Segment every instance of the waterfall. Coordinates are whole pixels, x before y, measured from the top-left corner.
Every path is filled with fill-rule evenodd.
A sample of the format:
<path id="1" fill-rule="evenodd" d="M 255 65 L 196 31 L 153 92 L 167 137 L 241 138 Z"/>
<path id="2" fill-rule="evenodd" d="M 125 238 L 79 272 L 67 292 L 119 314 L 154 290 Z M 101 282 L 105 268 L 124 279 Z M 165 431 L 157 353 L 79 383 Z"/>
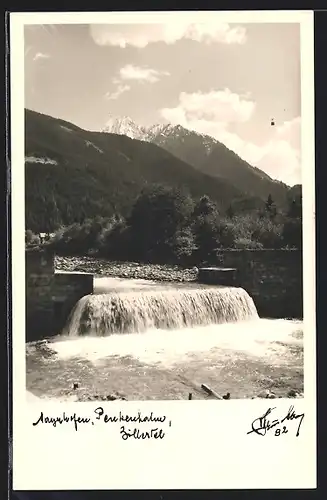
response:
<path id="1" fill-rule="evenodd" d="M 102 336 L 120 333 L 139 333 L 154 329 L 177 329 L 205 325 L 235 322 L 258 318 L 257 312 L 253 300 L 243 288 L 218 287 L 213 288 L 157 290 L 122 292 L 107 294 L 88 295 L 79 300 L 71 313 L 63 333 L 64 335 L 73 336 L 85 335 Z"/>

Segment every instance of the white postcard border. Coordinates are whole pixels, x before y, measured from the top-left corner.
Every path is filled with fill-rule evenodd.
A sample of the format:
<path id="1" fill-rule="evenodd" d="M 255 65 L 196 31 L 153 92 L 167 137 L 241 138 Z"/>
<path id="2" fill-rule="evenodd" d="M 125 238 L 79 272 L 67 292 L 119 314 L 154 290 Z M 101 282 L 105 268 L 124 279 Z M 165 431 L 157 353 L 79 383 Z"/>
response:
<path id="1" fill-rule="evenodd" d="M 100 489 L 177 489 L 314 488 L 316 484 L 316 451 L 315 268 L 314 129 L 313 28 L 313 13 L 309 11 L 233 12 L 93 13 L 15 13 L 10 15 L 11 99 L 11 181 L 12 211 L 12 295 L 13 395 L 13 490 Z M 301 23 L 302 139 L 303 235 L 304 345 L 305 398 L 296 402 L 296 411 L 306 413 L 300 436 L 288 435 L 281 438 L 247 435 L 251 422 L 267 409 L 267 400 L 255 400 L 163 402 L 159 401 L 112 403 L 103 406 L 106 412 L 152 412 L 166 416 L 172 425 L 165 428 L 167 433 L 162 441 L 123 441 L 119 434 L 119 426 L 106 424 L 75 431 L 73 426 L 64 428 L 36 427 L 31 426 L 42 410 L 48 414 L 76 412 L 80 415 L 91 413 L 97 405 L 93 403 L 84 403 L 29 405 L 26 400 L 25 387 L 25 311 L 24 166 L 24 24 L 71 23 L 141 23 L 186 20 L 200 22 L 218 15 L 220 21 L 234 23 L 250 22 Z M 289 400 L 273 401 L 281 416 L 290 406 Z"/>

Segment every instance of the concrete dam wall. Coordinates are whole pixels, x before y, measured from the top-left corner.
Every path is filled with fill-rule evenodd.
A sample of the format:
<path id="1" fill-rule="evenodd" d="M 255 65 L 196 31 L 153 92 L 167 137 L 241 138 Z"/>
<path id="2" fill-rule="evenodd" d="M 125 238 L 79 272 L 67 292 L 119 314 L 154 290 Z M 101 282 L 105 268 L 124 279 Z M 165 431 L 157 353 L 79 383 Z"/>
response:
<path id="1" fill-rule="evenodd" d="M 208 268 L 199 269 L 199 281 L 206 283 L 213 283 L 231 286 L 239 286 L 245 289 L 253 299 L 260 317 L 275 318 L 303 318 L 303 273 L 302 252 L 298 250 L 221 250 L 216 270 Z"/>
<path id="2" fill-rule="evenodd" d="M 75 274 L 55 273 L 54 264 L 54 254 L 46 250 L 31 250 L 26 251 L 26 266 L 25 270 L 26 278 L 26 341 L 34 340 L 54 335 L 60 332 L 64 326 L 68 316 L 78 300 L 85 295 L 93 294 L 93 275 L 89 274 L 73 273 Z"/>

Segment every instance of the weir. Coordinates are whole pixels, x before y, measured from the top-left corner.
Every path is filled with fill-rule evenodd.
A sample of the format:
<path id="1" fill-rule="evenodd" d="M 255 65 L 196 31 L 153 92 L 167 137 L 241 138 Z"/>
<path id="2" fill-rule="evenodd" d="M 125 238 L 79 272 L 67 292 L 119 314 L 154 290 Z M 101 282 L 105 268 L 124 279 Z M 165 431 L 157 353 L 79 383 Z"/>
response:
<path id="1" fill-rule="evenodd" d="M 167 330 L 187 328 L 198 326 L 235 322 L 258 318 L 257 310 L 252 299 L 244 289 L 228 287 L 211 287 L 213 288 L 172 289 L 123 292 L 111 294 L 102 294 L 88 295 L 80 299 L 74 308 L 62 333 L 66 336 L 77 336 L 82 335 L 103 336 L 120 333 L 141 333 L 148 330 L 159 329 Z"/>
<path id="2" fill-rule="evenodd" d="M 59 335 L 65 325 L 70 324 L 80 307 L 83 312 L 80 332 L 91 331 L 90 320 L 96 332 L 105 331 L 104 335 L 108 333 L 105 319 L 97 320 L 108 316 L 109 305 L 104 303 L 110 299 L 90 298 L 89 294 L 110 293 L 118 305 L 117 293 L 122 301 L 122 292 L 135 292 L 135 296 L 139 297 L 140 280 L 132 280 L 134 283 L 127 283 L 125 279 L 110 278 L 97 289 L 94 284 L 96 280 L 92 274 L 68 273 L 54 271 L 54 253 L 48 248 L 26 250 L 26 341 Z M 207 290 L 214 285 L 218 295 L 223 293 L 218 285 L 225 285 L 225 289 L 234 290 L 238 287 L 239 293 L 249 293 L 261 318 L 303 318 L 302 283 L 302 252 L 293 250 L 222 250 L 218 268 L 199 269 L 198 283 L 194 282 L 194 290 Z M 165 296 L 168 305 L 168 294 L 173 302 L 177 302 L 182 298 L 181 292 L 186 293 L 185 283 L 165 283 L 170 289 Z M 185 325 L 184 316 L 189 315 L 188 309 L 183 316 L 182 311 L 173 313 L 174 319 L 172 324 Z M 147 312 L 147 325 L 165 324 L 166 319 L 155 319 Z M 146 280 L 146 289 L 154 293 L 158 283 Z M 205 309 L 197 308 L 199 317 L 209 313 Z M 128 324 L 127 320 L 118 319 L 113 325 Z M 172 312 L 177 305 L 164 310 Z M 139 320 L 135 320 L 137 328 L 141 328 Z M 73 308 L 75 313 L 66 321 Z M 88 319 L 86 310 L 92 311 Z M 121 317 L 128 316 L 126 311 Z M 190 319 L 192 324 L 197 319 Z M 188 302 L 183 295 L 184 303 Z M 80 302 L 81 297 L 87 297 Z M 96 312 L 99 307 L 102 312 Z M 174 290 L 178 295 L 173 295 Z M 170 328 L 168 323 L 166 328 Z"/>

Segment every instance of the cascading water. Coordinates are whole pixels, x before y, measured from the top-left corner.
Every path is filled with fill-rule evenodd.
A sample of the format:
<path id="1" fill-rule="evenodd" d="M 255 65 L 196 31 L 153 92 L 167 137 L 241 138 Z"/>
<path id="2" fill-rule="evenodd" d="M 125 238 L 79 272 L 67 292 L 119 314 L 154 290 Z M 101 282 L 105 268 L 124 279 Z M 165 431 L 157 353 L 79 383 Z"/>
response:
<path id="1" fill-rule="evenodd" d="M 196 399 L 203 399 L 203 391 L 197 389 L 201 383 L 206 383 L 219 393 L 230 391 L 233 397 L 252 397 L 256 391 L 261 391 L 264 381 L 269 389 L 274 378 L 278 383 L 278 387 L 301 388 L 303 383 L 303 331 L 301 321 L 260 319 L 253 301 L 246 291 L 241 288 L 210 286 L 193 283 L 163 283 L 105 277 L 94 279 L 94 293 L 79 300 L 72 311 L 62 334 L 49 340 L 45 351 L 55 355 L 43 359 L 44 346 L 28 345 L 28 387 L 32 390 L 41 383 L 44 388 L 63 387 L 63 380 L 76 382 L 79 388 L 74 394 L 80 393 L 83 398 L 106 396 L 114 391 L 125 394 L 128 399 L 186 399 L 189 391 L 196 391 Z M 67 390 L 65 386 L 65 394 L 59 388 L 62 400 L 66 399 Z M 41 361 L 41 369 L 35 377 L 36 368 Z M 56 364 L 60 361 L 59 370 Z"/>
<path id="2" fill-rule="evenodd" d="M 253 300 L 243 288 L 216 287 L 208 288 L 152 290 L 89 295 L 79 300 L 72 312 L 63 333 L 66 336 L 76 336 L 83 335 L 102 336 L 121 333 L 139 333 L 154 329 L 171 330 L 216 324 L 237 322 L 247 320 L 259 319 Z"/>

